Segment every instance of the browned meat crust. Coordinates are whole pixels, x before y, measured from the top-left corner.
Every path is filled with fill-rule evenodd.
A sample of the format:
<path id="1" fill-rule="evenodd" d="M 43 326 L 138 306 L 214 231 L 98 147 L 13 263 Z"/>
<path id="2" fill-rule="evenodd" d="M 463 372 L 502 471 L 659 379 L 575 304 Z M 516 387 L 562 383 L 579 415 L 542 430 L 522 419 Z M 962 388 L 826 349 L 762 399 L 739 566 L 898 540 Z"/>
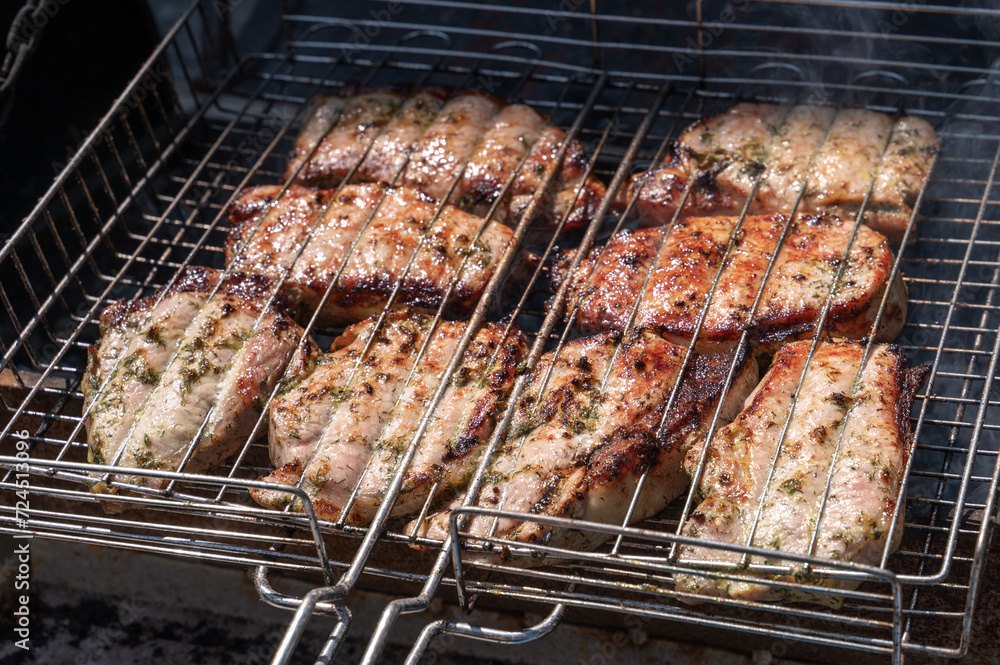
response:
<path id="1" fill-rule="evenodd" d="M 371 184 L 346 185 L 340 192 L 293 187 L 279 198 L 280 186 L 260 187 L 246 189 L 230 208 L 232 228 L 226 243 L 227 260 L 232 269 L 261 274 L 280 281 L 287 296 L 303 309 L 302 316 L 312 315 L 339 270 L 343 271 L 318 319 L 321 326 L 332 326 L 358 321 L 379 312 L 398 286 L 397 302 L 428 310 L 438 308 L 454 281 L 448 304 L 448 314 L 460 314 L 473 310 L 513 235 L 508 227 L 463 212 L 448 204 L 435 216 L 439 204 L 418 189 Z"/>
<path id="2" fill-rule="evenodd" d="M 407 95 L 381 89 L 351 96 L 318 97 L 311 102 L 313 110 L 294 147 L 285 175 L 306 186 L 332 187 L 343 181 L 356 166 L 354 181 L 374 181 L 420 188 L 438 201 L 444 199 L 463 210 L 483 217 L 501 196 L 506 182 L 513 181 L 495 217 L 513 226 L 520 221 L 565 138 L 565 133 L 528 106 L 508 103 L 497 97 L 473 91 L 459 91 L 448 97 L 440 89 L 421 89 Z M 534 221 L 535 227 L 553 227 L 564 217 L 569 228 L 584 226 L 591 220 L 606 190 L 597 178 L 583 178 L 588 159 L 579 143 L 574 140 Z"/>
<path id="3" fill-rule="evenodd" d="M 154 489 L 164 486 L 164 480 L 126 474 L 141 469 L 177 471 L 186 455 L 190 455 L 183 471 L 199 472 L 215 468 L 233 454 L 251 432 L 270 395 L 289 363 L 297 372 L 316 350 L 310 343 L 296 353 L 303 332 L 278 303 L 267 304 L 277 286 L 263 275 L 224 274 L 207 268 L 194 268 L 183 273 L 174 285 L 161 294 L 111 304 L 101 314 L 101 337 L 92 347 L 83 380 L 89 462 L 121 466 L 124 472 L 113 479 Z M 94 492 L 117 493 L 117 489 L 101 482 L 94 485 Z M 107 503 L 108 510 L 121 510 L 124 504 Z"/>
<path id="4" fill-rule="evenodd" d="M 641 474 L 649 475 L 631 518 L 636 522 L 655 514 L 683 492 L 688 483 L 680 467 L 688 447 L 708 426 L 716 409 L 730 365 L 737 364 L 736 380 L 723 409 L 723 423 L 732 416 L 756 379 L 756 365 L 749 354 L 694 355 L 684 377 L 680 377 L 685 350 L 652 333 L 633 332 L 623 340 L 614 332 L 568 341 L 558 355 L 547 353 L 533 371 L 505 439 L 491 463 L 476 505 L 525 514 L 525 520 L 499 520 L 495 536 L 512 541 L 584 550 L 593 549 L 607 537 L 594 532 L 558 529 L 530 521 L 529 515 L 568 517 L 607 523 L 623 523 Z M 461 499 L 447 509 L 407 528 L 421 536 L 440 539 L 447 534 L 450 513 Z M 467 523 L 467 533 L 481 537 L 490 533 L 493 518 L 477 517 Z M 678 380 L 682 382 L 670 413 L 663 417 L 667 401 Z M 546 388 L 541 387 L 551 371 Z"/>
<path id="5" fill-rule="evenodd" d="M 725 250 L 736 227 L 738 217 L 694 217 L 682 219 L 674 225 L 621 233 L 611 238 L 605 247 L 594 247 L 572 276 L 566 274 L 575 251 L 564 252 L 553 267 L 551 278 L 555 289 L 570 278 L 568 312 L 576 305 L 580 306 L 574 324 L 585 332 L 624 329 L 638 298 L 635 326 L 654 329 L 675 340 L 690 340 L 717 274 L 722 271 L 699 336 L 698 349 L 725 348 L 736 341 L 744 330 L 750 330 L 752 343 L 767 346 L 812 333 L 847 247 L 853 225 L 831 215 L 799 215 L 792 223 L 752 317 L 750 311 L 787 219 L 780 215 L 746 217 L 728 262 L 723 265 Z M 901 330 L 906 314 L 906 289 L 901 277 L 888 284 L 894 257 L 884 237 L 861 226 L 851 248 L 844 277 L 832 303 L 825 329 L 838 336 L 861 338 L 869 334 L 886 288 L 891 291 L 878 333 L 879 340 L 893 339 Z"/>
<path id="6" fill-rule="evenodd" d="M 631 185 L 620 192 L 620 208 L 637 192 L 636 210 L 643 225 L 669 224 L 678 212 L 685 190 L 691 190 L 681 215 L 738 215 L 750 198 L 749 214 L 790 213 L 802 187 L 802 181 L 808 173 L 808 183 L 797 212 L 830 212 L 846 218 L 855 218 L 870 187 L 871 191 L 864 222 L 898 244 L 911 217 L 917 197 L 929 177 L 939 143 L 933 128 L 922 119 L 906 116 L 898 119 L 871 111 L 808 106 L 783 107 L 743 103 L 721 114 L 695 122 L 680 135 L 664 162 L 635 177 Z M 752 185 L 759 175 L 760 185 L 754 193 Z"/>

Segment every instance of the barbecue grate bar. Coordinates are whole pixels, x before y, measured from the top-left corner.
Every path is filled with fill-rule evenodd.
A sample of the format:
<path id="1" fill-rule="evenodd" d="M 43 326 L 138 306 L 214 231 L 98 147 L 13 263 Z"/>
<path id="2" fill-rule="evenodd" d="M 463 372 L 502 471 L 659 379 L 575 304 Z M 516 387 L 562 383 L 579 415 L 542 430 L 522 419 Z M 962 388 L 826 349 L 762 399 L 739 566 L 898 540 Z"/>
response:
<path id="1" fill-rule="evenodd" d="M 998 255 L 996 168 L 1000 149 L 992 68 L 923 55 L 916 47 L 990 49 L 989 40 L 919 33 L 923 13 L 994 17 L 995 13 L 925 6 L 913 14 L 913 30 L 888 35 L 898 59 L 875 53 L 859 58 L 764 52 L 754 39 L 795 37 L 874 40 L 871 30 L 796 29 L 774 6 L 774 22 L 754 22 L 752 13 L 729 22 L 715 44 L 706 43 L 713 21 L 654 19 L 448 2 L 407 2 L 391 23 L 289 12 L 285 50 L 236 58 L 224 40 L 212 40 L 215 10 L 196 2 L 0 253 L 1 346 L 7 391 L 0 395 L 9 420 L 2 435 L 29 427 L 32 510 L 26 525 L 39 535 L 258 567 L 259 589 L 271 603 L 300 607 L 288 639 L 315 608 L 333 612 L 357 585 L 400 579 L 420 591 L 389 606 L 365 657 L 373 663 L 395 615 L 424 608 L 439 590 L 455 586 L 464 602 L 502 597 L 556 606 L 549 620 L 521 635 L 538 636 L 558 622 L 565 607 L 608 610 L 880 653 L 962 654 L 969 641 L 969 620 L 994 512 L 998 426 L 986 419 L 996 378 Z M 372 530 L 318 522 L 313 514 L 276 513 L 250 504 L 246 491 L 267 468 L 266 449 L 251 438 L 232 463 L 209 477 L 174 472 L 169 489 L 120 498 L 146 509 L 141 518 L 102 516 L 86 486 L 79 381 L 86 346 L 96 338 L 96 317 L 110 301 L 163 288 L 188 264 L 222 267 L 225 207 L 246 184 L 283 182 L 283 163 L 310 96 L 358 81 L 389 85 L 416 80 L 449 88 L 488 85 L 549 115 L 588 148 L 595 174 L 612 183 L 602 213 L 630 169 L 658 162 L 668 142 L 688 122 L 744 99 L 788 104 L 809 101 L 920 115 L 935 125 L 943 143 L 935 181 L 921 210 L 918 245 L 904 247 L 897 261 L 910 289 L 910 319 L 900 340 L 910 359 L 934 363 L 928 386 L 915 403 L 917 443 L 908 474 L 904 545 L 880 567 L 864 569 L 811 560 L 827 575 L 860 575 L 868 581 L 840 612 L 714 600 L 698 609 L 678 604 L 669 574 L 687 567 L 674 556 L 691 498 L 638 527 L 573 524 L 575 528 L 612 531 L 612 548 L 595 555 L 561 552 L 571 563 L 542 569 L 464 563 L 463 552 L 483 549 L 463 536 L 435 546 L 437 555 L 412 567 L 399 562 L 409 540 L 382 512 Z M 552 306 L 544 262 L 512 309 L 504 309 L 497 278 L 472 321 L 508 314 L 530 334 L 533 360 L 567 341 L 567 329 Z M 306 602 L 273 591 L 267 577 L 271 569 L 323 573 L 329 583 Z M 601 214 L 581 238 L 560 230 L 540 251 L 548 257 L 558 243 L 592 245 L 624 223 Z M 653 27 L 672 32 L 666 46 L 607 39 L 606 35 Z M 505 29 L 530 18 L 555 21 L 553 33 Z M 6 454 L 1 487 L 13 491 L 18 459 Z M 434 634 L 467 630 L 441 625 L 429 627 L 413 653 L 417 659 Z M 0 531 L 19 529 L 14 506 L 0 506 Z M 402 19 L 432 8 L 442 11 L 439 23 Z M 635 59 L 654 57 L 667 66 L 637 68 Z M 867 12 L 894 9 L 881 3 L 858 3 Z M 584 66 L 595 49 L 606 67 Z M 378 35 L 363 44 L 355 36 L 375 27 Z M 700 48 L 678 45 L 692 32 Z M 490 18 L 481 29 L 471 11 Z M 850 71 L 829 71 L 844 62 Z"/>

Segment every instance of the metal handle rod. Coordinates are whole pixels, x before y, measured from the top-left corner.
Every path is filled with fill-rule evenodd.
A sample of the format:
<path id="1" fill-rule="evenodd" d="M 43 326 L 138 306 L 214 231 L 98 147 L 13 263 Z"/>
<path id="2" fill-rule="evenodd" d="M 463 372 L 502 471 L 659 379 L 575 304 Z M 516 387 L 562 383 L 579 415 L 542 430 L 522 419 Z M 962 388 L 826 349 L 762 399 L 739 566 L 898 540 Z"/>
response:
<path id="1" fill-rule="evenodd" d="M 329 587 L 322 587 L 311 590 L 301 601 L 271 661 L 271 665 L 285 665 L 289 662 L 300 639 L 317 604 L 331 595 Z M 322 653 L 331 655 L 335 652 L 347 631 L 351 619 L 351 615 L 348 609 L 343 607 L 336 607 L 336 614 L 338 623 L 331 633 L 324 646 Z"/>
<path id="2" fill-rule="evenodd" d="M 338 608 L 338 621 L 331 632 L 322 649 L 316 661 L 315 665 L 329 665 L 332 661 L 345 637 L 350 624 L 350 612 L 345 608 Z"/>
<path id="3" fill-rule="evenodd" d="M 536 640 L 550 633 L 557 627 L 565 612 L 565 606 L 558 603 L 542 621 L 526 629 L 518 631 L 511 631 L 474 625 L 467 622 L 457 622 L 446 620 L 435 621 L 425 626 L 403 665 L 417 665 L 435 637 L 442 634 L 452 634 L 484 641 L 506 644 L 518 644 Z"/>
<path id="4" fill-rule="evenodd" d="M 255 568 L 253 572 L 253 579 L 259 598 L 268 605 L 280 609 L 290 609 L 297 608 L 303 600 L 283 593 L 274 589 L 268 578 L 270 567 L 266 565 L 262 565 Z M 333 615 L 339 611 L 339 606 L 321 600 L 314 605 L 312 614 Z"/>

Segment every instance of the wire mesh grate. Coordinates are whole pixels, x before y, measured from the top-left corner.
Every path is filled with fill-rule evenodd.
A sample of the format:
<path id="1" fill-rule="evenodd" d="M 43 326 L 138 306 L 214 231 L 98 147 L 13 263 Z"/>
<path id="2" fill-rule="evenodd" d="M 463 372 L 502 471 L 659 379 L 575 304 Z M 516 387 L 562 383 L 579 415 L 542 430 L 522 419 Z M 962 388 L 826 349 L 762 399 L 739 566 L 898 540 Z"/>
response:
<path id="1" fill-rule="evenodd" d="M 959 655 L 968 644 L 968 618 L 993 516 L 998 450 L 994 389 L 1000 315 L 1000 192 L 994 187 L 1000 138 L 992 64 L 997 48 L 976 27 L 998 17 L 989 11 L 924 5 L 893 30 L 895 5 L 856 3 L 863 16 L 827 22 L 825 3 L 698 4 L 700 17 L 636 17 L 450 2 L 382 3 L 352 18 L 323 16 L 307 3 L 285 15 L 285 42 L 275 50 L 238 57 L 217 34 L 216 10 L 196 3 L 0 255 L 0 350 L 3 360 L 4 492 L 14 489 L 16 463 L 6 435 L 27 428 L 32 446 L 30 528 L 40 535 L 289 571 L 326 572 L 354 584 L 398 580 L 433 591 L 457 586 L 467 595 L 605 609 L 875 651 Z M 282 183 L 285 164 L 310 96 L 358 84 L 400 86 L 418 82 L 450 89 L 475 88 L 525 102 L 565 129 L 574 125 L 599 178 L 608 183 L 632 149 L 634 170 L 649 167 L 684 126 L 742 100 L 858 106 L 890 113 L 903 109 L 934 124 L 943 146 L 915 228 L 919 241 L 901 250 L 899 264 L 909 290 L 909 316 L 898 342 L 913 363 L 933 363 L 932 380 L 914 403 L 915 459 L 907 483 L 903 542 L 884 568 L 864 571 L 869 581 L 838 610 L 717 601 L 697 608 L 679 604 L 670 574 L 684 499 L 638 529 L 616 527 L 621 546 L 591 557 L 567 553 L 569 564 L 529 569 L 499 563 L 471 565 L 462 558 L 475 544 L 462 540 L 453 579 L 444 573 L 452 552 L 431 541 L 432 552 L 414 557 L 399 523 L 388 521 L 382 534 L 355 527 L 317 523 L 313 516 L 264 510 L 249 500 L 248 487 L 269 469 L 266 443 L 251 440 L 231 463 L 202 478 L 178 473 L 172 490 L 128 497 L 144 512 L 106 516 L 87 487 L 80 379 L 101 310 L 114 300 L 149 294 L 169 284 L 186 265 L 224 268 L 227 206 L 245 185 Z M 496 320 L 512 312 L 534 342 L 552 297 L 544 264 L 522 301 L 502 292 L 484 315 Z M 0 504 L 0 530 L 18 529 L 15 507 Z M 938 14 L 955 15 L 955 29 L 943 34 L 932 23 Z M 593 240 L 604 240 L 618 221 L 613 215 L 593 230 Z M 582 234 L 563 233 L 556 244 L 572 247 Z M 555 327 L 545 344 L 554 349 L 564 328 Z M 322 347 L 337 331 L 313 330 Z M 528 237 L 526 248 L 543 253 L 547 244 Z M 805 48 L 808 39 L 842 47 Z"/>

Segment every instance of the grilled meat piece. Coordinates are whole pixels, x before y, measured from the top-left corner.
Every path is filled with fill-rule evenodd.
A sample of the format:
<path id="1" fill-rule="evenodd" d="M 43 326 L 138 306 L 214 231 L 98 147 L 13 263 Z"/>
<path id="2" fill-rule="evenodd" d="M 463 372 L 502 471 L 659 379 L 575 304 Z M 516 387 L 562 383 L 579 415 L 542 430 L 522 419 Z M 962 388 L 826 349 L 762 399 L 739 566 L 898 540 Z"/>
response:
<path id="1" fill-rule="evenodd" d="M 442 321 L 432 330 L 432 318 L 410 310 L 392 313 L 381 330 L 374 331 L 375 319 L 352 325 L 312 367 L 287 385 L 271 407 L 270 436 L 271 459 L 277 470 L 264 480 L 286 484 L 300 484 L 311 498 L 318 517 L 329 519 L 339 518 L 355 488 L 359 491 L 345 522 L 361 526 L 371 521 L 415 434 L 428 402 L 434 394 L 466 328 L 467 323 Z M 464 486 L 478 459 L 481 446 L 488 440 L 514 381 L 515 368 L 525 354 L 526 341 L 516 326 L 506 333 L 502 324 L 487 324 L 476 333 L 444 394 L 408 468 L 391 516 L 403 516 L 419 511 L 434 485 L 439 484 L 438 498 L 446 498 Z M 288 504 L 289 494 L 269 491 L 251 492 L 259 503 L 278 508 Z M 371 333 L 376 333 L 371 348 L 362 356 Z M 418 354 L 426 343 L 426 352 L 418 361 Z"/>
<path id="2" fill-rule="evenodd" d="M 446 103 L 439 114 L 424 132 L 415 151 L 411 156 L 403 178 L 403 183 L 422 189 L 436 199 L 457 203 L 464 199 L 469 183 L 462 173 L 480 142 L 489 132 L 502 106 L 502 101 L 480 94 L 460 94 Z M 459 181 L 449 196 L 449 191 L 454 181 Z"/>
<path id="3" fill-rule="evenodd" d="M 398 284 L 397 302 L 427 309 L 439 307 L 452 282 L 456 282 L 448 300 L 450 313 L 462 314 L 474 309 L 513 234 L 508 227 L 479 218 L 446 204 L 435 218 L 438 204 L 424 193 L 409 187 L 394 188 L 375 183 L 345 186 L 340 192 L 293 187 L 279 197 L 280 186 L 246 188 L 230 208 L 232 229 L 226 243 L 227 263 L 235 270 L 262 274 L 280 281 L 289 297 L 310 316 L 337 275 L 341 273 L 318 319 L 322 327 L 356 322 L 381 311 Z"/>
<path id="4" fill-rule="evenodd" d="M 459 92 L 446 101 L 443 90 L 423 88 L 406 97 L 391 91 L 379 90 L 351 97 L 319 97 L 310 102 L 315 109 L 295 144 L 286 175 L 303 185 L 331 188 L 346 179 L 355 166 L 354 181 L 375 181 L 419 188 L 437 200 L 446 200 L 467 212 L 484 217 L 500 197 L 507 182 L 514 179 L 505 199 L 499 203 L 495 218 L 515 226 L 528 207 L 565 138 L 565 133 L 527 105 L 506 103 L 498 98 L 469 91 Z M 586 225 L 591 220 L 606 189 L 596 178 L 584 178 L 587 158 L 578 142 L 572 141 L 549 196 L 545 197 L 534 222 L 538 226 L 554 226 L 565 216 L 570 228 Z"/>
<path id="5" fill-rule="evenodd" d="M 588 159 L 581 145 L 575 140 L 569 145 L 553 189 L 543 202 L 536 225 L 555 224 L 565 218 L 565 228 L 571 229 L 585 227 L 594 217 L 606 191 L 605 186 L 594 177 L 585 178 Z M 542 186 L 547 168 L 555 161 L 565 138 L 565 132 L 551 125 L 542 131 L 522 167 L 517 173 L 509 208 L 509 218 L 519 221 L 529 207 L 537 190 Z"/>
<path id="6" fill-rule="evenodd" d="M 267 400 L 290 361 L 296 370 L 315 350 L 310 345 L 293 357 L 303 332 L 279 306 L 266 303 L 274 285 L 261 276 L 235 274 L 224 278 L 217 270 L 198 268 L 189 270 L 157 301 L 158 295 L 110 304 L 100 315 L 101 337 L 90 349 L 90 357 L 83 380 L 90 462 L 134 469 L 179 470 L 184 456 L 195 446 L 184 471 L 198 473 L 215 467 L 232 455 L 250 434 Z M 122 474 L 114 476 L 116 480 L 153 488 L 163 487 L 165 481 Z M 93 491 L 112 494 L 118 491 L 98 482 Z M 194 440 L 203 423 L 204 431 Z"/>
<path id="7" fill-rule="evenodd" d="M 615 524 L 623 523 L 640 476 L 649 474 L 631 520 L 640 521 L 657 513 L 683 492 L 688 483 L 681 467 L 687 448 L 709 426 L 732 362 L 738 362 L 736 378 L 720 415 L 726 423 L 734 414 L 756 380 L 756 363 L 747 353 L 694 356 L 682 380 L 680 376 L 685 350 L 649 332 L 634 332 L 622 340 L 620 335 L 609 333 L 568 341 L 556 357 L 552 351 L 541 358 L 520 401 L 505 440 L 491 461 L 475 506 L 549 516 L 568 517 Z M 530 521 L 501 519 L 496 526 L 495 536 L 513 541 L 584 550 L 596 548 L 607 536 L 591 532 L 557 529 Z M 442 539 L 448 534 L 450 511 L 463 502 L 459 498 L 449 508 L 407 528 L 421 536 Z M 480 516 L 468 520 L 464 531 L 474 536 L 490 535 L 494 519 Z M 682 381 L 671 411 L 663 417 L 669 396 L 678 380 Z"/>
<path id="8" fill-rule="evenodd" d="M 374 141 L 371 148 L 360 165 L 358 178 L 366 181 L 403 184 L 405 180 L 395 183 L 409 162 L 408 158 L 419 145 L 420 140 L 426 130 L 438 115 L 444 105 L 444 92 L 436 89 L 423 89 L 402 100 L 398 110 L 387 123 Z M 316 166 L 317 162 L 314 158 L 309 165 Z M 346 176 L 346 172 L 339 178 L 340 182 Z"/>
<path id="9" fill-rule="evenodd" d="M 747 216 L 728 260 L 723 264 L 724 253 L 738 222 L 738 217 L 690 217 L 669 226 L 618 233 L 603 247 L 593 248 L 571 276 L 567 270 L 576 250 L 563 253 L 553 268 L 551 278 L 556 289 L 569 278 L 569 306 L 580 306 L 575 322 L 582 331 L 623 330 L 639 298 L 634 326 L 655 329 L 675 341 L 690 341 L 717 274 L 722 273 L 698 338 L 698 350 L 726 349 L 736 342 L 745 328 L 751 330 L 753 343 L 766 346 L 812 333 L 849 242 L 853 225 L 831 215 L 799 215 L 793 220 L 762 293 L 756 312 L 750 312 L 787 219 L 784 215 Z M 893 257 L 886 240 L 879 234 L 861 225 L 849 253 L 846 271 L 834 297 L 825 329 L 836 335 L 859 339 L 869 334 L 886 288 L 891 292 L 877 333 L 880 340 L 892 340 L 906 321 L 906 286 L 900 277 L 889 283 Z"/>
<path id="10" fill-rule="evenodd" d="M 888 534 L 891 518 L 900 498 L 902 477 L 913 445 L 909 421 L 911 402 L 930 367 L 907 368 L 906 359 L 896 345 L 875 345 L 863 370 L 856 390 L 852 390 L 863 360 L 864 344 L 851 341 L 821 341 L 812 360 L 808 361 L 809 341 L 786 345 L 775 356 L 773 364 L 736 419 L 714 435 L 707 452 L 703 476 L 696 488 L 703 499 L 683 528 L 684 535 L 722 543 L 749 545 L 752 526 L 759 506 L 764 505 L 751 545 L 784 553 L 809 554 L 811 538 L 819 528 L 814 556 L 820 559 L 878 565 L 886 547 L 896 548 L 899 534 Z M 687 574 L 676 576 L 677 589 L 697 594 L 767 601 L 806 601 L 837 605 L 835 596 L 771 588 L 765 576 L 741 572 L 746 581 L 714 580 Z M 739 562 L 740 554 L 721 550 L 684 546 L 681 560 Z M 689 451 L 685 467 L 693 477 L 705 443 L 704 438 Z M 814 582 L 832 588 L 855 588 L 845 580 L 818 579 Z M 832 477 L 825 510 L 818 514 L 832 464 Z M 804 371 L 806 376 L 792 416 L 793 394 Z M 778 454 L 779 436 L 789 416 L 788 433 Z M 777 578 L 788 581 L 795 575 Z"/>
<path id="11" fill-rule="evenodd" d="M 359 94 L 350 98 L 336 97 L 315 97 L 309 102 L 316 109 L 309 119 L 294 147 L 287 169 L 288 177 L 298 172 L 297 178 L 300 182 L 311 183 L 327 179 L 338 182 L 344 179 L 365 157 L 371 146 L 399 109 L 402 101 L 401 96 L 389 91 L 380 90 Z M 373 164 L 381 164 L 381 160 L 375 160 Z M 400 116 L 409 118 L 408 113 Z"/>
<path id="12" fill-rule="evenodd" d="M 830 212 L 853 220 L 874 179 L 872 193 L 866 209 L 864 222 L 896 244 L 901 240 L 918 195 L 929 176 L 938 147 L 937 135 L 927 121 L 907 116 L 896 120 L 884 114 L 858 109 L 835 110 L 829 107 L 797 106 L 786 108 L 771 105 L 740 103 L 721 114 L 695 123 L 682 133 L 664 163 L 636 176 L 629 188 L 623 188 L 619 206 L 623 206 L 638 189 L 637 212 L 645 226 L 670 223 L 682 204 L 685 189 L 692 188 L 680 215 L 738 215 L 749 198 L 749 214 L 790 213 L 808 173 L 808 181 L 797 212 Z M 761 181 L 755 194 L 752 185 L 759 175 Z"/>

